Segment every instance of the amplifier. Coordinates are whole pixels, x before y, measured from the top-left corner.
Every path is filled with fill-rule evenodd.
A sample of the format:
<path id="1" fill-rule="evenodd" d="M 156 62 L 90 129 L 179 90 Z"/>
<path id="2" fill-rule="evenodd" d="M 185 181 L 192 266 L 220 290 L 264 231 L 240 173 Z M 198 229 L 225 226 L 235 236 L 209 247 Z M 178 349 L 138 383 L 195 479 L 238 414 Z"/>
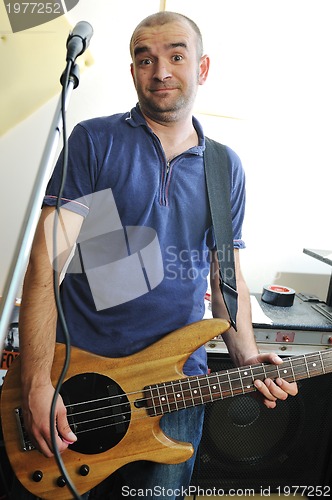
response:
<path id="1" fill-rule="evenodd" d="M 238 395 L 207 405 L 202 440 L 196 459 L 192 484 L 208 491 L 221 491 L 225 494 L 236 491 L 250 491 L 269 497 L 271 493 L 293 495 L 296 485 L 303 485 L 305 494 L 317 491 L 325 491 L 329 497 L 332 466 L 332 397 L 332 372 L 328 374 L 299 381 L 299 394 L 278 402 L 275 410 L 268 409 L 252 395 Z M 275 352 L 282 357 L 294 356 L 332 348 L 332 325 L 326 317 L 313 309 L 313 303 L 300 296 L 296 296 L 293 305 L 289 307 L 272 306 L 262 302 L 259 296 L 252 297 L 254 333 L 261 352 Z M 233 365 L 221 335 L 206 344 L 210 372 L 232 369 Z"/>
<path id="2" fill-rule="evenodd" d="M 271 305 L 263 302 L 258 294 L 252 295 L 253 325 L 255 337 L 261 352 L 277 352 L 278 354 L 291 355 L 303 354 L 332 347 L 332 324 L 326 317 L 314 309 L 315 302 L 311 299 L 306 300 L 306 296 L 302 294 L 295 296 L 294 304 L 290 307 L 283 307 Z M 210 341 L 206 345 L 207 353 L 226 353 L 227 349 L 222 339 L 222 335 Z"/>
<path id="3" fill-rule="evenodd" d="M 332 373 L 299 381 L 299 392 L 297 396 L 288 398 L 284 401 L 278 401 L 275 409 L 268 409 L 259 400 L 250 394 L 226 398 L 206 405 L 205 417 L 202 438 L 195 462 L 192 484 L 206 492 L 217 491 L 219 496 L 233 496 L 236 491 L 253 497 L 253 492 L 261 496 L 269 496 L 273 493 L 279 496 L 295 496 L 297 485 L 301 485 L 302 496 L 315 496 L 315 492 L 329 497 L 331 492 L 330 482 L 332 467 L 332 397 Z M 213 352 L 208 354 L 208 364 L 211 372 L 232 369 L 233 365 L 228 354 Z"/>

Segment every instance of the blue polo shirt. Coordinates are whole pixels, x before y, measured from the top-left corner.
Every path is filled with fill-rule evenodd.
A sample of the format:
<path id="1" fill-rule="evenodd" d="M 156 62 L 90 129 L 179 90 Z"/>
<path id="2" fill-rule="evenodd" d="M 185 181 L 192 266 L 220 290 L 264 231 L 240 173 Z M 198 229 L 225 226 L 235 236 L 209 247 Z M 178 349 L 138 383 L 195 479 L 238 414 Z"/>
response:
<path id="1" fill-rule="evenodd" d="M 67 176 L 62 198 L 63 205 L 85 217 L 79 244 L 61 286 L 62 301 L 72 345 L 104 356 L 119 357 L 139 351 L 173 330 L 204 318 L 204 302 L 210 263 L 210 249 L 215 247 L 205 181 L 203 157 L 205 146 L 204 134 L 198 120 L 192 119 L 199 138 L 199 144 L 178 156 L 168 163 L 159 139 L 148 126 L 138 106 L 127 113 L 87 120 L 77 125 L 69 138 L 69 159 Z M 231 174 L 230 179 L 234 242 L 236 249 L 244 246 L 241 234 L 245 201 L 245 183 L 244 174 L 239 157 L 227 147 Z M 43 204 L 55 206 L 61 182 L 62 153 L 47 188 Z M 189 375 L 206 373 L 206 349 L 201 348 L 190 357 L 185 366 L 185 373 Z M 62 329 L 58 324 L 57 339 L 63 341 Z"/>

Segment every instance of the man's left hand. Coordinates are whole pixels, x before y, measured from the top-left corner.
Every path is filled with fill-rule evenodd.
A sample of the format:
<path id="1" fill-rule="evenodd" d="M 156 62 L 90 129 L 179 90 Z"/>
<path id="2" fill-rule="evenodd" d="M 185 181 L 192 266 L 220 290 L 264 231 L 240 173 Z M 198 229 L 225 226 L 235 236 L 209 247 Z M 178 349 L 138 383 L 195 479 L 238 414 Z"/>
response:
<path id="1" fill-rule="evenodd" d="M 279 377 L 274 380 L 267 378 L 263 381 L 259 380 L 254 380 L 254 385 L 264 398 L 263 403 L 269 408 L 275 408 L 278 400 L 287 400 L 288 395 L 295 396 L 298 392 L 298 387 L 296 382 L 292 382 L 290 383 Z M 264 354 L 260 354 L 247 360 L 245 365 L 254 365 L 260 363 L 268 363 L 276 365 L 279 365 L 283 363 L 282 359 L 274 353 L 268 353 Z"/>

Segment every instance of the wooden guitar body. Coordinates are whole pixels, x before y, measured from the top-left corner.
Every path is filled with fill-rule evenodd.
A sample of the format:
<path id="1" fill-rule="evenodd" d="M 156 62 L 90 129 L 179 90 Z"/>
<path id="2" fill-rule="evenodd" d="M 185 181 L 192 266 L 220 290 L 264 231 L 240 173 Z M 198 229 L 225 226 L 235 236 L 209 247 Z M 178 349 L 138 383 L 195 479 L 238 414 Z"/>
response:
<path id="1" fill-rule="evenodd" d="M 118 358 L 106 358 L 72 348 L 70 364 L 61 393 L 64 399 L 72 428 L 78 435 L 78 442 L 68 448 L 61 456 L 66 470 L 79 494 L 83 494 L 101 482 L 113 472 L 127 463 L 139 460 L 146 460 L 165 463 L 180 463 L 190 458 L 193 452 L 191 444 L 172 440 L 161 431 L 159 421 L 162 415 L 149 414 L 145 404 L 140 403 L 146 399 L 144 388 L 150 385 L 185 378 L 182 369 L 185 362 L 192 352 L 212 338 L 229 329 L 229 323 L 223 320 L 212 319 L 201 321 L 175 331 L 144 350 L 128 357 Z M 21 406 L 20 375 L 20 359 L 19 355 L 8 371 L 4 381 L 1 400 L 1 415 L 3 432 L 7 453 L 15 474 L 24 486 L 35 495 L 41 498 L 57 500 L 72 498 L 72 494 L 65 482 L 54 458 L 46 458 L 36 449 L 26 451 L 22 450 L 22 439 L 18 411 Z M 89 400 L 98 416 L 97 420 L 102 423 L 96 431 L 82 432 L 82 439 L 79 431 L 86 430 L 86 413 L 91 413 L 91 409 L 84 408 L 84 417 L 80 420 L 77 410 L 85 399 Z M 62 370 L 65 353 L 65 345 L 57 344 L 51 379 L 55 385 Z M 113 403 L 122 411 L 112 410 Z M 99 401 L 107 402 L 100 405 Z"/>
<path id="2" fill-rule="evenodd" d="M 291 382 L 332 372 L 332 349 L 324 350 L 287 358 L 279 365 L 262 363 L 229 369 L 205 375 L 186 377 L 183 373 L 183 365 L 192 352 L 212 338 L 226 331 L 230 326 L 227 321 L 215 319 L 201 321 L 170 333 L 156 343 L 133 355 L 121 358 L 104 358 L 73 348 L 69 368 L 60 392 L 66 405 L 69 424 L 79 439 L 61 455 L 66 475 L 73 486 L 67 485 L 55 458 L 46 458 L 35 449 L 31 448 L 20 413 L 21 401 L 19 356 L 8 370 L 2 389 L 1 406 L 2 430 L 8 456 L 17 477 L 27 489 L 40 498 L 58 500 L 73 498 L 73 488 L 80 494 L 85 493 L 127 463 L 139 460 L 146 460 L 163 463 L 179 463 L 191 458 L 193 451 L 191 444 L 172 440 L 161 431 L 159 421 L 163 414 L 255 391 L 255 380 L 275 379 L 279 377 Z M 56 349 L 51 381 L 56 384 L 63 367 L 65 346 L 58 344 Z"/>

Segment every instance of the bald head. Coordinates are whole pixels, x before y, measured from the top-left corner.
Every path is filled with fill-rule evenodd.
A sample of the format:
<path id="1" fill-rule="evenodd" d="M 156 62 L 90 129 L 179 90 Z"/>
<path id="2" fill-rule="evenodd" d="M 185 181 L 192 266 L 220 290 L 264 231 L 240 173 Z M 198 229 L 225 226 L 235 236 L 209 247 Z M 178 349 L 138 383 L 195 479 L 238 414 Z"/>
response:
<path id="1" fill-rule="evenodd" d="M 137 32 L 142 28 L 149 27 L 162 26 L 169 23 L 177 22 L 181 22 L 186 24 L 195 32 L 196 36 L 196 47 L 198 60 L 202 57 L 203 53 L 203 45 L 201 32 L 196 23 L 186 16 L 175 12 L 166 11 L 162 11 L 151 15 L 141 21 L 135 29 L 132 35 L 130 42 L 130 52 L 133 59 L 134 57 L 133 42 L 135 38 Z"/>

